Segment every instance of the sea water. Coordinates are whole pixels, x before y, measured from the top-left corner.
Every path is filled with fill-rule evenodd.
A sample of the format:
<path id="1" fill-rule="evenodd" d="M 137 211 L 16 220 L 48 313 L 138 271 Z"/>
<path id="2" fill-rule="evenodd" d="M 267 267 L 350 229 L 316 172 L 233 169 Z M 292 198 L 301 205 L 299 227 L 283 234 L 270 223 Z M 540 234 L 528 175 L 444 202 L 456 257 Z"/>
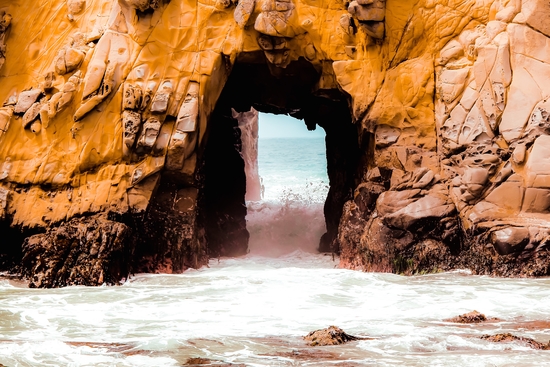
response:
<path id="1" fill-rule="evenodd" d="M 316 251 L 320 237 L 326 230 L 324 222 L 323 209 L 324 201 L 328 192 L 328 183 L 324 137 L 315 138 L 282 138 L 260 139 L 258 146 L 258 164 L 262 185 L 263 201 L 248 203 L 247 227 L 251 236 L 249 247 L 251 254 L 274 256 L 279 256 L 300 249 L 312 254 Z"/>
<path id="2" fill-rule="evenodd" d="M 550 339 L 550 279 L 508 279 L 473 276 L 465 271 L 407 277 L 392 274 L 370 273 L 339 269 L 337 256 L 315 253 L 319 238 L 324 230 L 322 207 L 328 184 L 322 137 L 317 139 L 260 139 L 259 165 L 264 185 L 264 200 L 249 203 L 248 227 L 251 233 L 250 254 L 240 258 L 212 259 L 207 267 L 174 275 L 137 274 L 118 287 L 69 287 L 61 289 L 28 289 L 24 283 L 6 279 L 0 280 L 0 364 L 11 366 L 182 366 L 196 357 L 242 366 L 550 366 L 550 351 L 536 351 L 516 343 L 496 344 L 480 339 L 480 335 L 508 332 L 546 342 Z M 339 326 L 349 334 L 370 338 L 338 346 L 308 347 L 302 338 L 306 333 L 331 325 Z M 454 324 L 443 320 L 475 309 L 500 320 L 484 324 L 470 325 Z"/>

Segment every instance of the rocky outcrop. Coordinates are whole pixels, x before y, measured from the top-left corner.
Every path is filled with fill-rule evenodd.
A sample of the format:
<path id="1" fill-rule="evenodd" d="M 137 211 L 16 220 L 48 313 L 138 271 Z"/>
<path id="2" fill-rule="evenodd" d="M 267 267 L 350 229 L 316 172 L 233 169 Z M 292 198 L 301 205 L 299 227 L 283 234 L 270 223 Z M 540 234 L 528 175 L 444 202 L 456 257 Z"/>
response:
<path id="1" fill-rule="evenodd" d="M 449 270 L 455 265 L 453 254 L 460 250 L 460 227 L 457 219 L 455 206 L 449 196 L 447 187 L 441 180 L 440 176 L 427 168 L 422 167 L 407 173 L 397 170 L 391 171 L 376 169 L 369 171 L 368 181 L 358 186 L 355 192 L 354 200 L 346 203 L 341 223 L 339 238 L 342 245 L 341 261 L 347 266 L 372 271 L 389 271 L 408 274 Z M 400 172 L 402 177 L 396 177 Z"/>
<path id="2" fill-rule="evenodd" d="M 367 128 L 374 136 L 374 164 L 385 176 L 377 173 L 356 189 L 354 202 L 348 204 L 341 225 L 342 265 L 365 269 L 411 273 L 467 268 L 475 273 L 505 276 L 537 276 L 549 274 L 548 258 L 549 212 L 544 200 L 548 189 L 544 183 L 549 138 L 545 118 L 545 85 L 535 81 L 537 75 L 544 80 L 548 74 L 545 67 L 550 61 L 544 51 L 547 40 L 544 27 L 534 19 L 539 17 L 532 12 L 533 3 L 528 1 L 506 2 L 497 1 L 485 9 L 479 8 L 478 19 L 457 18 L 470 24 L 447 38 L 440 39 L 433 64 L 428 65 L 420 58 L 409 66 L 407 61 L 395 67 L 405 72 L 424 63 L 432 72 L 424 75 L 431 90 L 434 82 L 433 105 L 437 147 L 425 140 L 406 143 L 410 123 L 424 107 L 415 107 L 415 116 L 393 113 L 387 109 L 376 109 L 376 100 L 367 115 L 372 115 Z M 413 89 L 404 93 L 411 102 L 422 98 L 424 89 Z M 385 103 L 397 98 L 384 96 Z M 432 134 L 420 134 L 414 138 L 424 138 Z M 462 4 L 475 10 L 476 4 Z M 541 10 L 548 6 L 537 2 Z M 434 171 L 424 175 L 426 168 Z M 394 83 L 401 84 L 399 75 Z"/>
<path id="3" fill-rule="evenodd" d="M 318 330 L 311 332 L 302 338 L 311 346 L 317 346 L 338 345 L 343 344 L 350 341 L 354 341 L 363 339 L 363 338 L 350 335 L 346 333 L 341 329 L 335 326 L 330 326 L 327 328 Z"/>
<path id="4" fill-rule="evenodd" d="M 497 343 L 508 343 L 513 342 L 523 346 L 528 347 L 539 350 L 550 350 L 550 342 L 545 344 L 537 341 L 531 338 L 518 336 L 508 333 L 499 334 L 491 335 L 488 334 L 481 336 L 481 339 Z"/>
<path id="5" fill-rule="evenodd" d="M 130 266 L 134 248 L 129 228 L 121 223 L 98 217 L 85 217 L 73 219 L 49 230 L 42 234 L 37 234 L 27 238 L 23 246 L 23 255 L 22 264 L 24 273 L 29 277 L 29 287 L 55 287 L 71 285 L 88 285 L 116 284 L 123 278 L 128 276 L 131 270 Z"/>
<path id="6" fill-rule="evenodd" d="M 443 320 L 448 322 L 464 324 L 474 324 L 487 322 L 492 321 L 501 321 L 496 318 L 488 318 L 483 314 L 475 310 L 465 314 L 459 315 L 455 317 L 449 319 Z"/>
<path id="7" fill-rule="evenodd" d="M 19 229 L 24 237 L 42 234 L 38 253 L 53 254 L 53 233 L 80 218 L 107 218 L 127 228 L 128 241 L 136 245 L 127 266 L 146 271 L 177 272 L 206 264 L 208 257 L 242 254 L 247 248 L 244 168 L 234 115 L 252 110 L 287 114 L 303 120 L 310 129 L 325 128 L 330 189 L 325 208 L 327 232 L 320 241 L 320 250 L 341 252 L 341 266 L 373 271 L 391 271 L 407 274 L 465 268 L 480 274 L 535 276 L 550 274 L 549 252 L 550 220 L 548 82 L 549 4 L 539 0 L 495 1 L 410 1 L 370 0 L 320 4 L 299 0 L 184 1 L 180 0 L 44 0 L 39 8 L 33 2 L 13 2 L 0 6 L 0 211 L 1 226 Z M 35 266 L 29 240 L 0 249 L 2 264 L 23 265 L 24 273 L 44 286 L 70 284 L 42 265 Z M 80 236 L 79 231 L 66 231 L 66 236 Z"/>

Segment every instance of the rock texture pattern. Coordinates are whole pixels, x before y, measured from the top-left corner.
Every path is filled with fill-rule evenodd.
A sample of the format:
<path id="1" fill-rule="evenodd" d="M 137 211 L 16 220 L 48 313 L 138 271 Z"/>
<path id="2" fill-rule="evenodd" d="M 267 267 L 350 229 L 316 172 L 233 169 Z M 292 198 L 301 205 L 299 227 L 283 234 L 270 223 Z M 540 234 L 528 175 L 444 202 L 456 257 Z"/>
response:
<path id="1" fill-rule="evenodd" d="M 500 343 L 507 343 L 514 342 L 520 345 L 534 349 L 541 350 L 550 350 L 550 342 L 546 343 L 542 343 L 530 338 L 517 336 L 509 333 L 505 333 L 501 334 L 492 335 L 486 334 L 480 337 L 482 340 L 486 340 L 491 342 Z"/>
<path id="2" fill-rule="evenodd" d="M 24 256 L 22 262 L 24 271 L 28 275 L 30 282 L 30 287 L 55 287 L 71 285 L 89 285 L 114 284 L 129 274 L 130 270 L 129 266 L 134 250 L 128 227 L 121 223 L 99 218 L 76 218 L 57 227 L 49 229 L 46 233 L 34 235 L 27 238 L 23 246 Z"/>
<path id="3" fill-rule="evenodd" d="M 463 268 L 481 274 L 535 276 L 550 274 L 550 105 L 548 101 L 550 70 L 550 4 L 537 0 L 357 0 L 353 2 L 293 0 L 44 0 L 39 7 L 32 2 L 3 2 L 0 11 L 0 220 L 29 237 L 24 244 L 14 240 L 0 248 L 3 264 L 8 253 L 37 286 L 110 283 L 130 269 L 176 272 L 205 264 L 209 256 L 244 253 L 247 246 L 244 199 L 246 188 L 241 155 L 225 151 L 231 145 L 239 147 L 240 136 L 230 134 L 238 124 L 232 114 L 252 110 L 288 114 L 304 120 L 309 129 L 319 126 L 327 131 L 327 160 L 331 187 L 325 208 L 327 231 L 319 248 L 341 252 L 341 267 L 409 274 Z M 78 254 L 62 255 L 56 249 L 59 235 L 72 241 L 96 230 L 108 234 L 99 241 L 79 242 Z M 223 157 L 232 177 L 220 184 L 217 157 Z M 108 264 L 116 252 L 128 257 L 127 268 Z M 92 248 L 99 243 L 107 249 L 98 256 Z M 216 207 L 219 195 L 230 198 Z M 92 223 L 108 216 L 110 222 Z M 82 271 L 78 259 L 87 264 Z"/>
<path id="4" fill-rule="evenodd" d="M 464 324 L 474 324 L 488 322 L 501 321 L 496 318 L 488 318 L 483 314 L 475 310 L 449 319 L 443 320 L 448 322 Z"/>
<path id="5" fill-rule="evenodd" d="M 545 84 L 540 82 L 550 76 L 546 67 L 550 60 L 545 54 L 548 31 L 540 20 L 550 9 L 546 3 L 528 1 L 493 1 L 485 4 L 470 2 L 439 4 L 423 15 L 412 12 L 410 27 L 432 25 L 434 32 L 425 31 L 425 37 L 417 44 L 410 43 L 413 58 L 389 68 L 362 123 L 374 138 L 371 167 L 364 182 L 357 187 L 353 201 L 347 204 L 340 231 L 344 265 L 368 270 L 410 273 L 466 268 L 480 274 L 533 276 L 548 274 L 549 208 L 546 201 L 550 187 L 544 184 L 547 172 L 548 127 Z M 408 42 L 406 30 L 402 41 Z"/>
<path id="6" fill-rule="evenodd" d="M 334 326 L 330 326 L 327 328 L 318 330 L 310 332 L 310 333 L 302 338 L 311 346 L 318 346 L 339 345 L 351 341 L 361 340 L 366 338 L 357 337 L 348 334 L 338 327 Z"/>

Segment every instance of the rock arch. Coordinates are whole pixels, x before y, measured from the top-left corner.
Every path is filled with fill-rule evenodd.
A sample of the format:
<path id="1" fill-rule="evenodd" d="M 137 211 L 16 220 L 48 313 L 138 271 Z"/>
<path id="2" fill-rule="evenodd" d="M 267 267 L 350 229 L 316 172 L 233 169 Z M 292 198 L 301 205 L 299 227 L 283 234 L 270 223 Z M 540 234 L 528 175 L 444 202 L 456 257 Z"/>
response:
<path id="1" fill-rule="evenodd" d="M 235 211 L 237 232 L 241 231 L 242 242 L 246 242 L 247 237 L 243 230 L 245 210 L 239 209 L 244 207 L 244 195 L 243 168 L 240 156 L 232 151 L 232 147 L 241 143 L 238 136 L 233 137 L 231 133 L 238 124 L 232 116 L 232 110 L 243 112 L 253 108 L 263 112 L 284 113 L 303 120 L 311 130 L 318 126 L 325 130 L 330 190 L 325 205 L 325 214 L 327 231 L 320 244 L 320 251 L 339 251 L 336 239 L 338 226 L 344 203 L 351 198 L 351 194 L 356 184 L 357 158 L 359 154 L 357 143 L 357 128 L 351 122 L 348 97 L 336 88 L 316 91 L 323 70 L 318 70 L 309 62 L 301 58 L 278 70 L 272 69 L 263 54 L 257 54 L 255 58 L 250 55 L 246 55 L 237 60 L 219 98 L 210 122 L 211 135 L 206 149 L 205 170 L 217 178 L 211 180 L 206 173 L 205 191 L 206 201 L 210 209 L 204 216 L 215 223 L 217 217 L 228 218 L 234 216 L 219 212 L 221 202 L 232 199 L 231 190 L 238 193 L 234 198 L 234 208 L 226 210 Z M 219 244 L 215 245 L 210 241 L 210 254 L 225 255 L 235 253 L 232 251 L 221 251 L 216 248 L 225 247 L 222 243 L 232 242 L 226 239 L 230 231 L 228 226 L 216 226 L 224 229 L 219 232 Z M 236 253 L 244 254 L 247 246 L 241 245 Z M 229 157 L 233 153 L 235 161 L 220 159 L 221 156 Z M 231 183 L 241 181 L 239 187 L 232 187 Z M 206 227 L 211 236 L 216 229 Z M 225 141 L 226 147 L 221 146 Z"/>
<path id="2" fill-rule="evenodd" d="M 241 111 L 253 105 L 302 117 L 309 126 L 319 125 L 329 131 L 329 167 L 347 176 L 335 181 L 347 183 L 329 194 L 325 248 L 335 239 L 341 250 L 341 266 L 408 273 L 467 267 L 476 272 L 503 275 L 547 275 L 550 213 L 547 158 L 548 134 L 547 87 L 538 79 L 549 76 L 547 48 L 550 31 L 543 20 L 550 8 L 539 0 L 451 1 L 358 0 L 353 2 L 300 0 L 117 0 L 45 0 L 40 8 L 29 4 L 14 3 L 1 7 L 0 38 L 0 214 L 5 225 L 28 236 L 23 245 L 14 239 L 2 252 L 30 277 L 32 286 L 114 283 L 133 269 L 152 271 L 179 271 L 204 264 L 208 259 L 207 236 L 199 208 L 203 203 L 204 161 L 211 121 L 227 117 L 227 106 Z M 259 100 L 248 99 L 250 91 L 271 92 L 267 89 L 242 88 L 239 100 L 224 102 L 223 91 L 259 65 L 264 68 L 255 81 L 271 80 L 271 88 L 283 79 L 288 93 L 272 93 Z M 294 91 L 287 88 L 300 79 L 299 107 L 276 98 L 292 98 Z M 341 136 L 357 135 L 356 145 L 338 146 Z M 350 155 L 343 168 L 337 154 Z M 340 204 L 352 197 L 345 205 L 338 224 Z M 333 121 L 345 121 L 344 129 Z"/>

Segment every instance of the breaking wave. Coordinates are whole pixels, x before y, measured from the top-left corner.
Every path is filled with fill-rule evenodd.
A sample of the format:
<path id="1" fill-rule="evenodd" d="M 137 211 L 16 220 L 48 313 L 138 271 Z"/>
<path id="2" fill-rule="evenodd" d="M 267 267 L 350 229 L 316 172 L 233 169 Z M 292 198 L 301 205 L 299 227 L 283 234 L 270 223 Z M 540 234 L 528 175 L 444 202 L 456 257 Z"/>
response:
<path id="1" fill-rule="evenodd" d="M 325 231 L 324 217 L 323 212 L 324 200 L 328 191 L 328 185 L 322 180 L 305 182 L 302 187 L 296 186 L 291 188 L 287 187 L 282 187 L 271 190 L 275 192 L 279 191 L 279 197 L 272 198 L 264 200 L 248 202 L 247 227 L 250 233 L 249 249 L 251 254 L 272 257 L 276 257 L 290 253 L 296 250 L 300 250 L 313 253 L 317 251 L 319 240 Z"/>

